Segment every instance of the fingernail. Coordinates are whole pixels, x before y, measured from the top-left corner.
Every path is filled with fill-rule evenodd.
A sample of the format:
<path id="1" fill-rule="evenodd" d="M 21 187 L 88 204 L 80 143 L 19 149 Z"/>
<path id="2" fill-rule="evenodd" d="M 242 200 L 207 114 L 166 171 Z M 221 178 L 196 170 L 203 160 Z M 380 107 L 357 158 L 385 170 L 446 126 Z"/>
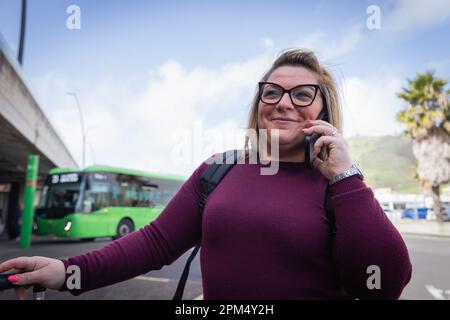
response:
<path id="1" fill-rule="evenodd" d="M 8 280 L 10 283 L 14 283 L 19 281 L 19 276 L 17 275 L 12 275 L 8 277 Z"/>

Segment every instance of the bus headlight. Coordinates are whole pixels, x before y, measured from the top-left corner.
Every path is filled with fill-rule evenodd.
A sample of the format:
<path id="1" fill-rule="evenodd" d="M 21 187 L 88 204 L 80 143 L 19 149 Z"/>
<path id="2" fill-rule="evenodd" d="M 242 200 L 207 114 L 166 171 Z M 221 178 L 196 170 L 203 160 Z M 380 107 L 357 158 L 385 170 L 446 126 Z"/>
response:
<path id="1" fill-rule="evenodd" d="M 70 229 L 72 225 L 72 223 L 69 219 L 69 221 L 67 221 L 64 227 L 64 231 L 68 232 Z"/>

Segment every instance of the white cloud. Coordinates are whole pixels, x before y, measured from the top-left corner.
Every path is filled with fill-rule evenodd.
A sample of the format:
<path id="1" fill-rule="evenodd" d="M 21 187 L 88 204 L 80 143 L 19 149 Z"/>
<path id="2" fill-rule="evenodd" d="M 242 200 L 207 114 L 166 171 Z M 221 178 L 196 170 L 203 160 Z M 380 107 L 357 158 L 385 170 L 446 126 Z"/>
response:
<path id="1" fill-rule="evenodd" d="M 344 99 L 343 103 L 344 123 L 344 136 L 349 137 L 355 135 L 361 135 L 378 136 L 390 134 L 400 134 L 403 128 L 395 121 L 397 112 L 404 108 L 404 103 L 396 95 L 399 91 L 402 84 L 401 80 L 393 77 L 377 78 L 369 78 L 349 77 L 343 81 L 343 89 Z"/>
<path id="2" fill-rule="evenodd" d="M 275 44 L 273 40 L 274 39 L 268 38 L 263 38 L 261 42 L 262 42 L 263 47 L 267 49 L 271 49 L 274 48 Z"/>
<path id="3" fill-rule="evenodd" d="M 167 172 L 188 175 L 205 159 L 213 153 L 237 147 L 241 149 L 243 140 L 236 139 L 238 131 L 245 127 L 252 96 L 257 82 L 275 58 L 275 48 L 269 47 L 274 43 L 267 39 L 262 41 L 268 45 L 261 55 L 215 68 L 196 67 L 188 70 L 176 60 L 171 60 L 148 72 L 148 82 L 139 89 L 121 79 L 103 79 L 93 86 L 73 79 L 66 79 L 59 74 L 50 73 L 34 82 L 47 114 L 78 161 L 81 157 L 81 135 L 78 112 L 73 97 L 67 96 L 66 91 L 76 91 L 84 112 L 86 126 L 96 126 L 88 134 L 88 141 L 95 150 L 95 162 L 156 172 Z M 344 132 L 346 137 L 357 134 L 376 135 L 399 133 L 401 128 L 395 121 L 395 113 L 402 108 L 402 102 L 395 96 L 401 85 L 401 80 L 394 78 L 364 78 L 350 77 L 342 83 L 344 92 Z M 320 51 L 325 58 L 341 56 L 354 49 L 360 40 L 360 30 L 355 27 L 351 34 L 346 34 L 346 41 L 340 42 L 338 38 L 330 42 L 330 36 L 317 32 L 304 40 L 307 46 Z M 189 143 L 188 149 L 191 153 L 182 161 L 174 161 L 173 156 L 183 139 Z M 227 134 L 213 141 L 211 128 Z M 87 165 L 92 164 L 92 152 L 87 146 Z M 196 134 L 199 124 L 205 134 L 200 136 L 200 143 Z"/>
<path id="4" fill-rule="evenodd" d="M 440 60 L 435 60 L 428 62 L 425 66 L 426 69 L 439 70 L 445 70 L 445 69 L 450 67 L 450 59 L 444 59 Z"/>
<path id="5" fill-rule="evenodd" d="M 95 86 L 82 85 L 52 72 L 33 82 L 44 105 L 44 110 L 77 160 L 81 165 L 81 132 L 78 112 L 73 97 L 65 95 L 69 91 L 77 92 L 84 115 L 86 127 L 91 126 L 97 127 L 88 132 L 88 141 L 95 149 L 95 159 L 100 163 L 157 172 L 168 172 L 188 175 L 203 160 L 209 156 L 212 149 L 218 151 L 232 147 L 226 140 L 222 146 L 204 140 L 201 151 L 205 151 L 174 165 L 171 156 L 174 146 L 173 136 L 177 132 L 183 131 L 189 134 L 194 132 L 195 123 L 201 122 L 205 131 L 214 128 L 230 133 L 245 127 L 249 107 L 256 83 L 273 60 L 273 56 L 268 52 L 240 63 L 231 63 L 221 67 L 211 69 L 198 67 L 188 70 L 175 60 L 171 60 L 149 72 L 148 84 L 138 92 L 131 84 L 105 79 Z M 92 164 L 92 153 L 87 145 L 87 164 Z M 234 147 L 242 147 L 242 143 L 236 143 Z"/>
<path id="6" fill-rule="evenodd" d="M 399 0 L 393 11 L 387 14 L 386 23 L 382 22 L 382 27 L 383 29 L 395 32 L 427 28 L 441 23 L 450 19 L 450 1 L 446 0 Z M 382 18 L 383 16 L 383 10 L 382 12 Z"/>
<path id="7" fill-rule="evenodd" d="M 294 46 L 306 48 L 314 51 L 318 56 L 322 60 L 334 59 L 343 56 L 357 48 L 363 37 L 362 28 L 358 25 L 354 25 L 344 30 L 340 35 L 331 35 L 322 31 L 318 31 L 308 35 L 294 42 Z"/>

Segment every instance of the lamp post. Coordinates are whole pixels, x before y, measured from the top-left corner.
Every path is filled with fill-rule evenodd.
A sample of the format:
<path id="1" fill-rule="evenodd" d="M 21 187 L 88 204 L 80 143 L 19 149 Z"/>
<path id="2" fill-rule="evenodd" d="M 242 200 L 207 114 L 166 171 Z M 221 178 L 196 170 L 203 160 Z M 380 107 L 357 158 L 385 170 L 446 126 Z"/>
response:
<path id="1" fill-rule="evenodd" d="M 93 161 L 94 165 L 96 163 L 96 159 L 94 151 L 94 149 L 91 142 L 89 140 L 89 130 L 91 129 L 95 129 L 98 127 L 94 126 L 88 126 L 86 130 L 86 141 L 90 148 L 90 150 L 94 163 Z"/>
<path id="2" fill-rule="evenodd" d="M 81 125 L 82 133 L 82 167 L 84 170 L 85 164 L 85 151 L 86 139 L 86 135 L 84 123 L 83 115 L 79 101 L 76 93 L 72 92 L 67 92 L 67 95 L 70 95 L 74 97 L 76 101 L 77 107 L 79 111 Z"/>
<path id="3" fill-rule="evenodd" d="M 18 56 L 18 60 L 21 66 L 23 63 L 23 58 L 24 44 L 25 38 L 26 20 L 26 16 L 27 0 L 22 0 L 21 22 L 20 34 L 19 43 Z"/>

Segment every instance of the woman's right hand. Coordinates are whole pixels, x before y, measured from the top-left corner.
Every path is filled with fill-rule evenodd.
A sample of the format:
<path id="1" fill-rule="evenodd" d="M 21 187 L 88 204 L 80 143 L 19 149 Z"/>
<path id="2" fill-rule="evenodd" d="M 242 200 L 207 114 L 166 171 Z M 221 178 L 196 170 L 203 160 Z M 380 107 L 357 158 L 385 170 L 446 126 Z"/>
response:
<path id="1" fill-rule="evenodd" d="M 65 279 L 65 266 L 61 260 L 38 256 L 32 257 L 21 257 L 9 260 L 6 261 L 0 264 L 0 273 L 16 273 L 18 278 L 13 284 L 18 286 L 15 290 L 17 298 L 22 300 L 26 298 L 28 288 L 34 284 L 39 284 L 46 288 L 58 290 L 63 286 Z"/>

